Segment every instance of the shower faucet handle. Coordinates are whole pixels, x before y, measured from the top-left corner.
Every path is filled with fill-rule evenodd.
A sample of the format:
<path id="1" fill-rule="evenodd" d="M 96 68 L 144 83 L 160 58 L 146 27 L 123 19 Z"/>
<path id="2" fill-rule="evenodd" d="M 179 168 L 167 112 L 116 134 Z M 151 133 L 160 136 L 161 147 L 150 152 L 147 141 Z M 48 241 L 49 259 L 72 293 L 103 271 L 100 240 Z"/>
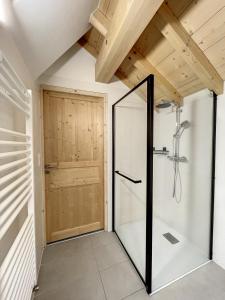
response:
<path id="1" fill-rule="evenodd" d="M 188 162 L 188 159 L 184 156 L 180 157 L 176 156 L 167 156 L 168 159 L 172 161 L 186 163 Z"/>

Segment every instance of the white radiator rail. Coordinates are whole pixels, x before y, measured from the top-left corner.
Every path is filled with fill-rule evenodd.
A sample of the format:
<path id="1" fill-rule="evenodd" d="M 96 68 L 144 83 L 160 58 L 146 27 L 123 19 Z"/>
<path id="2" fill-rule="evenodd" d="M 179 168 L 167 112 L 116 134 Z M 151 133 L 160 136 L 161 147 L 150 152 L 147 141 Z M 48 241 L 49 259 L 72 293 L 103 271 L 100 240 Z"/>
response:
<path id="1" fill-rule="evenodd" d="M 17 199 L 13 204 L 4 214 L 1 219 L 0 239 L 1 238 L 2 238 L 9 228 L 15 219 L 19 214 L 26 204 L 27 204 L 31 197 L 30 188 L 29 190 L 25 190 Z M 6 217 L 9 216 L 8 218 Z"/>
<path id="2" fill-rule="evenodd" d="M 0 83 L 1 85 L 4 89 L 6 93 L 7 94 L 11 97 L 17 102 L 21 104 L 24 108 L 28 110 L 30 109 L 29 106 L 28 102 L 23 100 L 17 91 L 18 90 L 13 89 L 10 87 L 10 83 L 3 77 L 4 76 L 0 74 Z"/>
<path id="3" fill-rule="evenodd" d="M 32 145 L 28 142 L 11 141 L 5 140 L 0 140 L 0 145 L 13 146 L 17 147 L 20 146 L 29 146 Z"/>
<path id="4" fill-rule="evenodd" d="M 17 160 L 1 165 L 0 166 L 0 172 L 2 172 L 18 166 L 25 163 L 29 163 L 30 162 L 30 158 L 28 157 L 25 158 Z"/>
<path id="5" fill-rule="evenodd" d="M 0 204 L 0 211 L 1 211 L 5 210 L 7 206 L 9 206 L 12 201 L 15 201 L 15 198 L 18 197 L 21 192 L 31 183 L 31 179 L 29 179 L 24 182 L 7 197 L 5 197 L 3 201 Z"/>
<path id="6" fill-rule="evenodd" d="M 16 170 L 6 175 L 1 177 L 0 180 L 0 185 L 4 185 L 2 184 L 8 183 L 6 182 L 14 178 L 22 173 L 25 173 L 23 172 L 29 170 L 29 167 L 31 166 L 27 165 L 25 166 L 24 166 L 20 168 L 16 169 Z"/>
<path id="7" fill-rule="evenodd" d="M 24 280 L 28 274 L 32 281 L 31 283 L 33 288 L 35 283 L 35 279 L 33 275 L 34 266 L 35 262 L 34 255 L 34 241 L 32 236 L 33 230 L 33 221 L 31 216 L 29 216 L 24 223 L 21 229 L 9 251 L 2 264 L 0 268 L 1 295 L 1 299 L 8 300 L 25 300 L 22 298 L 15 298 L 16 294 L 21 294 L 23 291 Z M 29 296 L 30 298 L 32 293 L 32 289 L 30 286 L 29 291 Z M 26 271 L 30 269 L 29 273 Z"/>
<path id="8" fill-rule="evenodd" d="M 0 133 L 4 133 L 10 135 L 10 136 L 14 136 L 24 138 L 28 138 L 28 139 L 31 137 L 23 133 L 15 131 L 9 130 L 5 128 L 0 128 Z"/>
<path id="9" fill-rule="evenodd" d="M 29 154 L 30 154 L 30 150 L 23 150 L 19 151 L 13 151 L 0 153 L 0 159 L 8 158 L 11 157 L 20 155 Z"/>
<path id="10" fill-rule="evenodd" d="M 12 89 L 16 89 L 26 101 L 30 102 L 30 96 L 26 88 L 23 83 L 19 77 L 16 73 L 11 65 L 1 51 L 0 52 L 0 70 L 4 77 L 5 78 L 9 81 L 12 88 Z"/>
<path id="11" fill-rule="evenodd" d="M 16 101 L 1 87 L 0 88 L 0 94 L 1 98 L 3 98 L 7 101 L 12 103 L 10 104 L 12 104 L 21 111 L 28 117 L 29 117 L 29 113 L 25 108 L 24 109 L 22 105 L 21 107 L 21 104 Z"/>
<path id="12" fill-rule="evenodd" d="M 7 111 L 11 111 L 8 117 L 12 119 L 8 124 L 14 124 L 14 128 L 6 128 L 0 127 L 0 200 L 0 240 L 5 238 L 10 232 L 10 228 L 17 228 L 16 236 L 12 244 L 7 253 L 5 253 L 0 267 L 0 300 L 30 300 L 32 295 L 33 288 L 37 282 L 36 269 L 35 236 L 34 207 L 34 188 L 33 149 L 32 100 L 31 93 L 24 85 L 8 61 L 0 51 L 0 99 L 3 109 L 0 113 L 0 121 L 4 110 L 4 104 Z M 17 131 L 16 124 L 21 120 L 22 124 L 26 124 L 24 132 Z M 17 118 L 15 123 L 13 115 Z"/>
<path id="13" fill-rule="evenodd" d="M 5 188 L 0 191 L 0 197 L 4 197 L 8 194 L 14 190 L 14 188 L 15 188 L 26 179 L 27 179 L 31 176 L 31 172 L 28 172 L 26 173 L 11 183 L 6 186 Z"/>

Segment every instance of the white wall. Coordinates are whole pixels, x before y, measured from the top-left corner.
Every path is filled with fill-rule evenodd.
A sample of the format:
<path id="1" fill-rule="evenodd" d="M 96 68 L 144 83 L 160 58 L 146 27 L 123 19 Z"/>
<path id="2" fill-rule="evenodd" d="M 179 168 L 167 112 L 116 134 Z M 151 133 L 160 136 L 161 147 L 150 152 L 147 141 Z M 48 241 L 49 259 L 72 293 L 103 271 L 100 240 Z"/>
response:
<path id="1" fill-rule="evenodd" d="M 32 90 L 33 99 L 34 115 L 34 157 L 35 179 L 35 213 L 36 233 L 37 249 L 36 247 L 38 265 L 40 264 L 43 247 L 43 235 L 42 212 L 41 214 L 42 206 L 42 200 L 41 187 L 40 176 L 41 168 L 38 162 L 38 155 L 40 152 L 40 133 L 39 128 L 40 102 L 39 87 L 35 83 L 30 74 L 24 59 L 20 53 L 14 40 L 11 34 L 12 15 L 11 14 L 7 7 L 7 0 L 1 0 L 0 3 L 1 4 L 0 8 L 1 12 L 0 18 L 0 49 L 7 58 L 12 65 L 15 70 L 24 83 L 27 88 Z M 1 6 L 4 2 L 5 7 Z"/>
<path id="2" fill-rule="evenodd" d="M 216 155 L 216 172 L 215 177 L 216 175 L 215 188 L 215 199 L 214 232 L 214 259 L 216 263 L 217 263 L 225 269 L 225 137 L 225 91 L 223 95 L 218 96 L 217 122 L 217 132 Z"/>
<path id="3" fill-rule="evenodd" d="M 47 0 L 32 1 L 28 0 L 18 0 L 16 1 L 11 1 L 11 9 L 14 16 L 14 22 L 12 30 L 14 36 L 17 44 L 22 54 L 29 62 L 29 68 L 32 74 L 37 78 L 43 72 L 62 55 L 90 28 L 89 19 L 90 14 L 97 6 L 99 0 Z"/>
<path id="4" fill-rule="evenodd" d="M 88 91 L 98 92 L 103 93 L 107 93 L 108 99 L 108 168 L 108 172 L 107 176 L 108 180 L 108 218 L 109 230 L 111 230 L 111 202 L 112 204 L 111 197 L 112 193 L 111 184 L 111 175 L 112 171 L 111 160 L 111 147 L 112 149 L 111 140 L 111 126 L 112 104 L 127 92 L 128 88 L 122 83 L 115 78 L 114 78 L 112 83 L 108 84 L 104 84 L 95 82 L 95 59 L 85 50 L 78 45 L 76 45 L 70 49 L 70 50 L 42 75 L 39 79 L 40 84 L 46 84 Z"/>

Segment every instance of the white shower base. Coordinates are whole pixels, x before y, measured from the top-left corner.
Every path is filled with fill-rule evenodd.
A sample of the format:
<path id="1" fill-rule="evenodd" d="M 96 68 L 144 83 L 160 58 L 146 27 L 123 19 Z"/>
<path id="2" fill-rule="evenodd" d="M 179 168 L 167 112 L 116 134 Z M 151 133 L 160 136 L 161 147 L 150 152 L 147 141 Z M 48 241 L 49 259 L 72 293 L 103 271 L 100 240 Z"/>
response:
<path id="1" fill-rule="evenodd" d="M 152 278 L 152 290 L 154 291 L 183 275 L 187 273 L 208 261 L 207 255 L 201 252 L 202 251 L 198 248 L 186 238 L 167 224 L 158 218 L 154 216 L 153 225 L 153 255 Z M 146 247 L 145 242 L 145 220 L 124 224 L 117 228 L 116 231 L 132 259 L 137 267 L 143 278 L 145 278 L 145 251 Z M 172 244 L 162 235 L 169 232 L 180 241 L 176 244 Z"/>

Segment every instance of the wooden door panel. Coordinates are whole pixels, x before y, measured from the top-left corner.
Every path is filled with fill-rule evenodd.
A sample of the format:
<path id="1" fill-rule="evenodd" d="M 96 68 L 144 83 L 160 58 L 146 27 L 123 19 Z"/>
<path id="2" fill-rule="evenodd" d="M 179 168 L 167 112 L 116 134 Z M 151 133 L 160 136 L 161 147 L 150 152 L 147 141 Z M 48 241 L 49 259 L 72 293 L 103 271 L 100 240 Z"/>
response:
<path id="1" fill-rule="evenodd" d="M 45 164 L 48 168 L 46 176 L 46 212 L 47 234 L 47 241 L 53 241 L 104 228 L 104 129 L 104 105 L 102 99 L 86 98 L 70 94 L 44 91 L 44 126 L 45 148 Z"/>
<path id="2" fill-rule="evenodd" d="M 48 240 L 51 241 L 58 240 L 64 238 L 70 237 L 72 232 L 72 236 L 83 233 L 87 231 L 91 231 L 101 229 L 103 220 L 101 210 L 102 212 L 102 207 L 100 203 L 96 198 L 100 196 L 101 192 L 100 186 L 94 185 L 88 185 L 90 186 L 72 188 L 66 189 L 57 189 L 51 190 L 46 193 L 48 201 L 47 204 L 47 213 L 49 217 L 47 220 L 47 228 Z"/>
<path id="3" fill-rule="evenodd" d="M 79 167 L 81 168 L 58 169 L 52 170 L 50 174 L 48 175 L 50 176 L 49 183 L 49 187 L 50 189 L 61 188 L 71 187 L 76 186 L 94 184 L 99 184 L 101 180 L 99 167 Z"/>

